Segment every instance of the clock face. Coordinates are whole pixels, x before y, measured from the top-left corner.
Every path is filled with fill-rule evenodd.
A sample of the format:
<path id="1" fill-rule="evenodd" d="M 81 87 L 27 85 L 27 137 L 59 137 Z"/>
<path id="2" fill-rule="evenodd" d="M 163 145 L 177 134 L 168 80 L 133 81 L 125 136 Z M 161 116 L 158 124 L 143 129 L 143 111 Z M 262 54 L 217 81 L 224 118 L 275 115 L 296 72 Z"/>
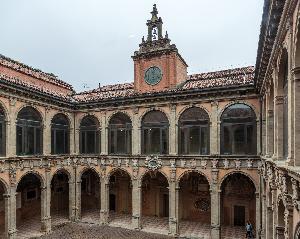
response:
<path id="1" fill-rule="evenodd" d="M 148 68 L 145 73 L 145 78 L 144 76 L 146 83 L 147 81 L 147 84 L 151 85 L 155 85 L 159 83 L 161 81 L 162 77 L 162 72 L 160 68 L 155 66 Z"/>

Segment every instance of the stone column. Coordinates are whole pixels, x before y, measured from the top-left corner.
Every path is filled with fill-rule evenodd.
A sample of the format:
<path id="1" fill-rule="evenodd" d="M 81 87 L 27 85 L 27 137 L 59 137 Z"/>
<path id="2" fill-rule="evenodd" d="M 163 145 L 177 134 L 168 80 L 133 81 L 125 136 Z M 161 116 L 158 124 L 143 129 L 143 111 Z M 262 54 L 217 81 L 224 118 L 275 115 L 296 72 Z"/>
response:
<path id="1" fill-rule="evenodd" d="M 266 143 L 266 156 L 268 157 L 272 157 L 274 153 L 274 130 L 273 123 L 274 125 L 273 114 L 273 110 L 268 110 L 267 113 L 267 117 L 266 126 L 267 130 Z"/>
<path id="2" fill-rule="evenodd" d="M 294 120 L 293 124 L 294 132 L 294 145 L 293 143 L 294 151 L 294 166 L 300 166 L 300 146 L 299 148 L 300 142 L 300 123 L 299 125 L 300 119 L 300 67 L 296 67 L 298 68 L 293 69 L 293 82 L 294 88 L 293 86 L 294 92 Z"/>
<path id="3" fill-rule="evenodd" d="M 101 202 L 100 219 L 100 224 L 106 224 L 108 223 L 109 211 L 109 179 L 104 176 L 105 177 L 101 177 Z"/>
<path id="4" fill-rule="evenodd" d="M 261 230 L 261 203 L 260 198 L 261 200 L 260 193 L 258 192 L 256 192 L 256 238 L 260 238 Z"/>
<path id="5" fill-rule="evenodd" d="M 5 195 L 5 231 L 9 239 L 15 239 L 17 235 L 16 222 L 16 185 L 12 183 L 9 189 L 9 194 Z"/>
<path id="6" fill-rule="evenodd" d="M 170 108 L 170 115 L 169 138 L 169 154 L 172 155 L 176 155 L 178 151 L 178 147 L 177 143 L 178 141 L 177 132 L 176 127 L 177 129 L 176 118 L 176 105 L 171 105 Z"/>
<path id="7" fill-rule="evenodd" d="M 46 180 L 45 184 L 47 184 L 43 187 L 41 187 L 41 231 L 48 233 L 51 231 L 51 222 L 50 209 L 51 191 L 51 182 L 50 173 L 48 170 L 46 173 Z"/>
<path id="8" fill-rule="evenodd" d="M 141 154 L 141 135 L 140 130 L 139 121 L 138 108 L 134 109 L 133 122 L 132 121 L 133 126 L 132 131 L 132 153 L 133 155 L 137 155 Z"/>
<path id="9" fill-rule="evenodd" d="M 267 215 L 266 210 L 266 200 L 265 189 L 263 189 L 262 202 L 261 201 L 262 206 L 261 211 L 262 211 L 261 218 L 262 221 L 261 222 L 262 227 L 261 228 L 261 239 L 265 239 L 266 237 L 266 213 Z"/>
<path id="10" fill-rule="evenodd" d="M 221 191 L 219 190 L 218 179 L 218 173 L 219 173 L 218 169 L 212 169 L 212 177 L 213 179 L 210 190 L 211 200 L 211 238 L 214 239 L 220 239 L 221 237 L 221 230 L 220 213 L 220 209 L 221 205 L 220 198 Z"/>
<path id="11" fill-rule="evenodd" d="M 139 179 L 133 179 L 132 182 L 132 227 L 136 230 L 140 230 L 141 228 L 141 188 L 141 180 Z"/>
<path id="12" fill-rule="evenodd" d="M 266 239 L 273 239 L 273 211 L 271 206 L 267 206 L 266 224 Z"/>
<path id="13" fill-rule="evenodd" d="M 7 149 L 6 155 L 9 157 L 13 157 L 16 156 L 16 122 L 17 116 L 16 107 L 16 99 L 12 98 L 10 100 L 9 107 L 10 121 L 8 124 L 7 129 L 7 142 L 6 140 L 7 146 L 8 151 Z"/>
<path id="14" fill-rule="evenodd" d="M 214 155 L 219 154 L 219 135 L 220 129 L 219 131 L 218 114 L 218 102 L 212 102 L 211 104 L 212 110 L 211 114 L 210 131 L 210 154 Z"/>
<path id="15" fill-rule="evenodd" d="M 261 141 L 262 145 L 262 155 L 266 155 L 266 96 L 264 96 L 262 102 L 262 143 Z"/>
<path id="16" fill-rule="evenodd" d="M 78 176 L 80 175 L 76 175 L 76 180 L 75 184 L 76 190 L 76 199 L 75 216 L 75 221 L 79 221 L 81 218 L 81 177 Z"/>
<path id="17" fill-rule="evenodd" d="M 70 221 L 75 222 L 76 220 L 77 209 L 76 208 L 76 186 L 75 177 L 75 173 L 72 173 L 72 175 L 69 180 L 69 220 L 72 220 Z"/>
<path id="18" fill-rule="evenodd" d="M 107 155 L 108 153 L 108 126 L 106 120 L 106 114 L 104 111 L 102 116 L 101 114 L 101 154 L 103 155 Z"/>
<path id="19" fill-rule="evenodd" d="M 272 214 L 273 218 L 272 217 L 273 224 L 273 228 L 272 233 L 273 231 L 272 239 L 278 238 L 277 237 L 277 229 L 275 225 L 277 225 L 278 221 L 277 208 L 277 192 L 276 190 L 272 190 L 272 206 L 273 216 Z"/>
<path id="20" fill-rule="evenodd" d="M 179 229 L 178 207 L 179 205 L 179 187 L 176 187 L 175 174 L 176 176 L 176 170 L 174 170 L 173 179 L 174 180 L 171 180 L 169 187 L 169 233 L 174 236 L 178 235 Z"/>
<path id="21" fill-rule="evenodd" d="M 77 145 L 77 140 L 78 136 L 77 133 L 78 133 L 76 129 L 77 129 L 76 120 L 75 121 L 76 113 L 75 113 L 71 115 L 70 116 L 71 121 L 72 119 L 73 124 L 71 123 L 69 131 L 69 146 L 70 154 L 77 154 L 79 145 Z"/>
<path id="22" fill-rule="evenodd" d="M 288 203 L 287 202 L 285 206 L 284 219 L 285 226 L 284 229 L 284 239 L 293 239 L 293 205 L 291 205 Z"/>
<path id="23" fill-rule="evenodd" d="M 275 132 L 275 160 L 282 160 L 283 158 L 283 109 L 283 97 L 281 96 L 276 96 L 275 99 L 275 128 L 274 126 Z"/>
<path id="24" fill-rule="evenodd" d="M 43 132 L 43 155 L 50 155 L 51 153 L 51 119 L 49 119 L 49 114 L 48 116 L 49 111 L 50 110 L 46 108 L 45 113 L 44 119 Z"/>

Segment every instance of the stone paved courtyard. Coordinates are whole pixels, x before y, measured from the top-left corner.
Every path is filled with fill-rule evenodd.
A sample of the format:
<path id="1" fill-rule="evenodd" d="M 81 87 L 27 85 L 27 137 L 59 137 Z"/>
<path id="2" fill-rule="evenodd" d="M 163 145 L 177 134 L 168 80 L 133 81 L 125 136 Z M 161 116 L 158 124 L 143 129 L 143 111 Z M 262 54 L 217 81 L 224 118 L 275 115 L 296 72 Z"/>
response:
<path id="1" fill-rule="evenodd" d="M 90 238 L 97 239 L 134 239 L 173 239 L 173 237 L 161 235 L 150 233 L 142 232 L 131 230 L 115 227 L 92 225 L 85 223 L 66 223 L 66 224 L 58 226 L 54 228 L 51 234 L 40 237 L 42 239 L 62 239 L 60 238 L 69 239 L 92 239 Z"/>

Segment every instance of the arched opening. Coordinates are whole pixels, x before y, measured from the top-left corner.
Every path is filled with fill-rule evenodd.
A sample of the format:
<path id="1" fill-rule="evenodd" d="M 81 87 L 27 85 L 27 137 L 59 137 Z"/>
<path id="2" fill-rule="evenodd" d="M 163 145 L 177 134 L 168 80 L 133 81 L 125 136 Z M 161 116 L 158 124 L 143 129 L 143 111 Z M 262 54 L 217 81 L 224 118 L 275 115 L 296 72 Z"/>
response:
<path id="1" fill-rule="evenodd" d="M 67 173 L 62 170 L 59 170 L 53 177 L 51 183 L 51 208 L 50 206 L 51 213 L 52 225 L 55 225 L 63 223 L 68 221 L 69 219 L 69 178 L 67 174 Z"/>
<path id="2" fill-rule="evenodd" d="M 168 132 L 169 124 L 168 120 L 165 114 L 160 111 L 156 110 L 146 113 L 143 118 L 141 126 L 142 152 L 144 154 L 168 154 L 169 150 L 168 142 L 169 142 Z"/>
<path id="3" fill-rule="evenodd" d="M 130 175 L 126 172 L 122 170 L 115 170 L 111 175 L 109 179 L 109 212 L 110 210 L 109 218 L 111 223 L 116 224 L 127 225 L 127 226 L 131 224 L 132 210 L 132 185 Z"/>
<path id="4" fill-rule="evenodd" d="M 120 112 L 113 115 L 109 122 L 109 136 L 108 140 L 109 144 L 109 153 L 112 154 L 131 154 L 132 142 L 132 124 L 131 120 L 128 115 Z"/>
<path id="5" fill-rule="evenodd" d="M 205 177 L 197 172 L 191 172 L 182 176 L 179 182 L 179 231 L 181 236 L 193 237 L 202 238 L 209 238 L 210 236 L 211 207 L 210 192 L 210 188 L 209 183 Z"/>
<path id="6" fill-rule="evenodd" d="M 36 235 L 41 232 L 41 180 L 37 175 L 33 173 L 29 173 L 24 176 L 19 182 L 17 187 L 16 202 L 16 206 L 17 212 L 16 214 L 18 235 L 25 235 L 29 238 Z"/>
<path id="7" fill-rule="evenodd" d="M 54 154 L 68 154 L 69 152 L 69 120 L 64 114 L 60 113 L 54 116 L 51 122 L 51 153 Z"/>
<path id="8" fill-rule="evenodd" d="M 285 237 L 284 238 L 285 223 L 284 219 L 285 207 L 282 200 L 280 200 L 278 204 L 278 211 L 277 215 L 278 219 L 278 224 L 276 226 L 276 234 L 278 239 L 284 239 Z"/>
<path id="9" fill-rule="evenodd" d="M 184 111 L 181 115 L 178 122 L 179 132 L 178 136 L 179 138 L 179 152 L 182 154 L 209 155 L 209 117 L 206 111 L 200 108 L 193 107 Z"/>
<path id="10" fill-rule="evenodd" d="M 236 231 L 236 235 L 240 235 L 236 238 L 241 238 L 245 237 L 245 225 L 248 220 L 252 224 L 254 230 L 255 229 L 256 219 L 256 197 L 255 193 L 256 191 L 255 186 L 250 178 L 240 173 L 235 173 L 226 177 L 221 186 L 221 224 L 222 236 L 228 236 L 227 234 L 232 230 Z"/>
<path id="11" fill-rule="evenodd" d="M 16 147 L 17 151 L 17 155 L 33 155 L 42 154 L 42 119 L 38 111 L 31 107 L 25 107 L 19 112 L 17 118 L 16 131 L 16 139 L 17 143 Z"/>
<path id="12" fill-rule="evenodd" d="M 245 104 L 235 104 L 228 107 L 223 113 L 221 117 L 221 153 L 228 155 L 242 155 L 246 154 L 249 155 L 253 155 L 257 154 L 257 136 L 256 117 L 254 112 L 251 107 Z"/>
<path id="13" fill-rule="evenodd" d="M 149 230 L 160 230 L 164 232 L 168 231 L 169 215 L 169 186 L 167 178 L 160 172 L 156 171 L 151 171 L 146 173 L 142 179 L 142 204 L 141 202 L 142 208 L 142 228 Z"/>
<path id="14" fill-rule="evenodd" d="M 80 126 L 80 153 L 85 154 L 96 154 L 100 152 L 100 136 L 99 123 L 97 119 L 93 116 L 85 116 L 82 120 Z"/>
<path id="15" fill-rule="evenodd" d="M 5 156 L 6 154 L 6 128 L 5 113 L 2 107 L 0 105 L 0 156 Z"/>
<path id="16" fill-rule="evenodd" d="M 7 223 L 9 223 L 5 221 L 6 216 L 6 212 L 7 202 L 5 198 L 6 190 L 6 188 L 4 184 L 0 181 L 0 238 L 5 238 L 8 232 L 7 229 Z"/>
<path id="17" fill-rule="evenodd" d="M 99 176 L 94 170 L 90 169 L 89 169 L 83 173 L 81 177 L 81 215 L 82 221 L 86 222 L 90 222 L 94 223 L 94 222 L 99 220 L 100 214 L 100 180 Z"/>

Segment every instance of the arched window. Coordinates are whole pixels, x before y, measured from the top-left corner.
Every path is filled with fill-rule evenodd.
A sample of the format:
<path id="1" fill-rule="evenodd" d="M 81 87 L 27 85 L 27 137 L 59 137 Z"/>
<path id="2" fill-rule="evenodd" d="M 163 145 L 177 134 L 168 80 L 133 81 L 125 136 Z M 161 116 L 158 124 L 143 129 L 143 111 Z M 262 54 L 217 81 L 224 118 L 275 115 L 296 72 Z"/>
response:
<path id="1" fill-rule="evenodd" d="M 6 146 L 6 130 L 5 115 L 4 111 L 1 106 L 0 109 L 0 156 L 5 156 Z"/>
<path id="2" fill-rule="evenodd" d="M 132 123 L 130 119 L 126 114 L 122 113 L 115 113 L 117 114 L 113 115 L 109 122 L 109 153 L 114 154 L 131 154 L 132 142 Z"/>
<path id="3" fill-rule="evenodd" d="M 32 107 L 25 107 L 18 113 L 17 120 L 16 133 L 17 147 L 17 155 L 33 155 L 42 153 L 42 122 L 40 114 Z"/>
<path id="4" fill-rule="evenodd" d="M 59 113 L 54 116 L 51 123 L 51 153 L 54 154 L 68 154 L 69 152 L 69 122 L 67 118 L 64 114 Z"/>
<path id="5" fill-rule="evenodd" d="M 183 112 L 179 119 L 178 125 L 179 129 L 179 152 L 182 154 L 196 154 L 205 155 L 209 154 L 209 117 L 207 113 L 202 109 L 195 107 L 193 107 L 188 109 Z"/>
<path id="6" fill-rule="evenodd" d="M 82 120 L 80 126 L 80 153 L 85 154 L 94 154 L 99 153 L 100 140 L 100 136 L 99 125 L 98 121 L 95 117 L 91 116 L 85 116 Z"/>
<path id="7" fill-rule="evenodd" d="M 143 118 L 142 123 L 141 135 L 142 141 L 142 153 L 145 154 L 168 154 L 168 133 L 169 123 L 167 118 L 165 114 L 159 111 L 156 110 L 148 112 Z"/>
<path id="8" fill-rule="evenodd" d="M 235 154 L 243 155 L 244 154 L 253 154 L 253 155 L 257 153 L 256 144 L 256 117 L 254 111 L 248 105 L 242 104 L 234 104 L 226 109 L 223 113 L 221 117 L 221 153 L 230 155 Z"/>

